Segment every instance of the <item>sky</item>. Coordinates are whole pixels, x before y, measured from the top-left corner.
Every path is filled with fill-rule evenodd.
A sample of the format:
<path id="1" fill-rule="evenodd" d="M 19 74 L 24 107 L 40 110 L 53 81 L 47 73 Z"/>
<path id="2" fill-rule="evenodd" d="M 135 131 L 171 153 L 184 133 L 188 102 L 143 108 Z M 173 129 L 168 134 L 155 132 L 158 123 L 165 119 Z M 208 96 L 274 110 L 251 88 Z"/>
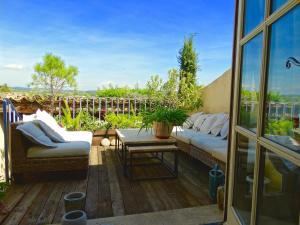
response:
<path id="1" fill-rule="evenodd" d="M 199 59 L 198 83 L 206 85 L 213 81 L 231 66 L 234 8 L 234 0 L 149 0 L 145 1 L 137 0 L 53 0 L 49 1 L 41 0 L 0 0 L 0 84 L 6 83 L 10 86 L 25 87 L 30 83 L 34 65 L 41 61 L 45 53 L 52 53 L 61 57 L 67 65 L 77 66 L 79 70 L 77 81 L 79 90 L 93 90 L 109 83 L 120 86 L 126 85 L 133 86 L 137 84 L 142 88 L 152 75 L 158 74 L 166 80 L 168 70 L 172 68 L 178 68 L 177 56 L 185 37 L 195 33 L 194 43 Z"/>

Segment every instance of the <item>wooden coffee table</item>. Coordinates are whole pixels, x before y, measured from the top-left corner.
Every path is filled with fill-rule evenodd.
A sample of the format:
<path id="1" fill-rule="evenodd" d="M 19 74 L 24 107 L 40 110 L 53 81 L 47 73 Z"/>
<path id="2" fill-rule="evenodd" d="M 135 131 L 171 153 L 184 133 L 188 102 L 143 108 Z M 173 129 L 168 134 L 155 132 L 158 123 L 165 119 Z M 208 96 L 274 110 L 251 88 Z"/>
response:
<path id="1" fill-rule="evenodd" d="M 130 179 L 134 180 L 155 179 L 168 178 L 172 178 L 177 177 L 178 173 L 178 154 L 177 142 L 175 138 L 163 139 L 156 138 L 151 130 L 147 130 L 131 129 L 116 129 L 116 145 L 115 147 L 123 164 L 123 171 L 125 176 L 129 176 Z M 147 158 L 153 158 L 158 160 L 160 164 L 164 166 L 171 174 L 167 176 L 143 177 L 138 178 L 134 177 L 132 171 L 133 167 L 141 166 L 145 166 L 146 164 L 133 164 L 135 154 L 136 155 L 140 155 L 142 154 L 144 155 L 148 154 Z M 173 169 L 164 159 L 164 152 L 172 153 L 174 156 L 174 160 Z M 149 163 L 149 165 L 153 165 L 153 163 Z"/>

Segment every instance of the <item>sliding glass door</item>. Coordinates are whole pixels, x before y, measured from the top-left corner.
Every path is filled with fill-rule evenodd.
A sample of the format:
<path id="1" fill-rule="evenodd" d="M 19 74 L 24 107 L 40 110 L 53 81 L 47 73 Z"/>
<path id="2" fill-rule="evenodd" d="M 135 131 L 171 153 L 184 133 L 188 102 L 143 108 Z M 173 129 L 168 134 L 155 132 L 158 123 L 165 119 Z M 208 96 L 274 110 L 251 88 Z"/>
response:
<path id="1" fill-rule="evenodd" d="M 228 224 L 251 225 L 257 224 L 262 225 L 300 225 L 300 125 L 299 121 L 300 113 L 300 0 L 239 0 L 238 5 L 238 14 L 236 20 L 236 31 L 235 66 L 234 70 L 235 74 L 234 89 L 231 149 L 231 162 L 229 166 L 228 211 Z"/>

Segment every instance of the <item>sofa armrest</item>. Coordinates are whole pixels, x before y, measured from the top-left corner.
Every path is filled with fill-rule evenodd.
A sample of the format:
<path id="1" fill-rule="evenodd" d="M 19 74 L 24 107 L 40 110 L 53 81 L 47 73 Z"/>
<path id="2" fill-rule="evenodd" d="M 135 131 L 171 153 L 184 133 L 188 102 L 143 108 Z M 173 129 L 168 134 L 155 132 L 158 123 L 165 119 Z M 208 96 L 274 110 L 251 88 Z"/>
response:
<path id="1" fill-rule="evenodd" d="M 22 122 L 17 122 L 19 123 L 12 123 L 10 127 L 10 157 L 12 166 L 16 163 L 20 162 L 20 160 L 26 160 L 27 150 L 32 144 L 20 131 L 16 129 L 18 125 L 22 124 Z"/>

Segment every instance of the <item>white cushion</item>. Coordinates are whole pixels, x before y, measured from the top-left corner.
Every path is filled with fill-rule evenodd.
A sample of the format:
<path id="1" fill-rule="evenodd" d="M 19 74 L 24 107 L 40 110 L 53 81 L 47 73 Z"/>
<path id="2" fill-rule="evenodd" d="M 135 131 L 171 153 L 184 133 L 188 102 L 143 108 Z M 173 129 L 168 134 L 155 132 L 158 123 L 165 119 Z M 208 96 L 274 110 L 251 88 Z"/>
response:
<path id="1" fill-rule="evenodd" d="M 46 136 L 44 132 L 32 122 L 27 122 L 20 125 L 18 125 L 16 129 L 21 131 L 24 136 L 25 136 L 34 143 L 40 145 L 48 147 L 55 147 L 56 145 L 56 144 L 52 142 L 48 136 Z"/>
<path id="2" fill-rule="evenodd" d="M 219 135 L 221 130 L 223 127 L 225 123 L 228 119 L 228 115 L 224 114 L 218 114 L 217 117 L 216 121 L 212 124 L 210 131 L 211 134 L 215 136 Z"/>
<path id="3" fill-rule="evenodd" d="M 212 154 L 213 150 L 217 148 L 223 148 L 227 149 L 227 140 L 223 140 L 222 138 L 213 136 L 208 134 L 204 134 L 198 133 L 198 135 L 193 136 L 191 139 L 191 144 L 198 148 L 199 148 L 208 152 Z"/>
<path id="4" fill-rule="evenodd" d="M 226 163 L 227 161 L 227 146 L 225 147 L 218 147 L 213 149 L 212 154 L 213 157 L 221 161 Z"/>
<path id="5" fill-rule="evenodd" d="M 65 141 L 80 141 L 89 143 L 90 146 L 92 143 L 93 133 L 88 131 L 63 131 L 61 134 L 61 135 Z"/>
<path id="6" fill-rule="evenodd" d="M 36 113 L 36 119 L 43 121 L 45 123 L 56 132 L 62 136 L 62 132 L 66 132 L 65 131 L 62 127 L 60 127 L 56 121 L 50 114 L 45 111 L 41 111 L 38 109 Z"/>
<path id="7" fill-rule="evenodd" d="M 182 127 L 186 129 L 192 128 L 194 123 L 193 123 L 192 119 L 191 121 L 189 117 L 183 124 Z"/>
<path id="8" fill-rule="evenodd" d="M 192 114 L 189 118 L 193 123 L 197 120 L 199 116 L 203 114 L 203 112 L 199 112 Z"/>
<path id="9" fill-rule="evenodd" d="M 45 123 L 43 121 L 39 120 L 35 120 L 34 123 L 36 123 L 45 134 L 54 142 L 62 143 L 66 142 L 62 136 L 55 131 Z"/>
<path id="10" fill-rule="evenodd" d="M 36 119 L 36 114 L 27 115 L 23 114 L 22 120 L 23 122 L 27 122 L 32 121 Z"/>
<path id="11" fill-rule="evenodd" d="M 75 142 L 62 143 L 58 143 L 55 148 L 51 148 L 51 149 L 39 146 L 35 146 L 28 149 L 27 153 L 27 157 L 32 158 L 41 158 L 62 157 L 83 156 L 88 156 L 90 149 L 90 144 L 87 142 L 77 141 L 73 141 Z"/>
<path id="12" fill-rule="evenodd" d="M 200 125 L 200 129 L 198 130 L 202 133 L 206 133 L 207 135 L 210 131 L 212 127 L 212 126 L 217 119 L 217 115 L 213 114 L 209 116 L 203 121 L 202 125 Z"/>
<path id="13" fill-rule="evenodd" d="M 194 123 L 193 128 L 193 129 L 197 131 L 199 130 L 202 124 L 203 124 L 207 117 L 209 117 L 209 114 L 201 114 L 201 116 L 200 114 Z"/>
<path id="14" fill-rule="evenodd" d="M 177 132 L 173 130 L 173 133 L 172 131 L 171 136 L 178 140 L 179 140 L 185 143 L 190 144 L 191 140 L 192 137 L 198 134 L 197 133 L 197 132 L 191 129 L 178 129 Z"/>
<path id="15" fill-rule="evenodd" d="M 228 135 L 229 131 L 229 120 L 227 120 L 224 124 L 220 132 L 220 134 L 221 138 L 226 139 Z"/>

